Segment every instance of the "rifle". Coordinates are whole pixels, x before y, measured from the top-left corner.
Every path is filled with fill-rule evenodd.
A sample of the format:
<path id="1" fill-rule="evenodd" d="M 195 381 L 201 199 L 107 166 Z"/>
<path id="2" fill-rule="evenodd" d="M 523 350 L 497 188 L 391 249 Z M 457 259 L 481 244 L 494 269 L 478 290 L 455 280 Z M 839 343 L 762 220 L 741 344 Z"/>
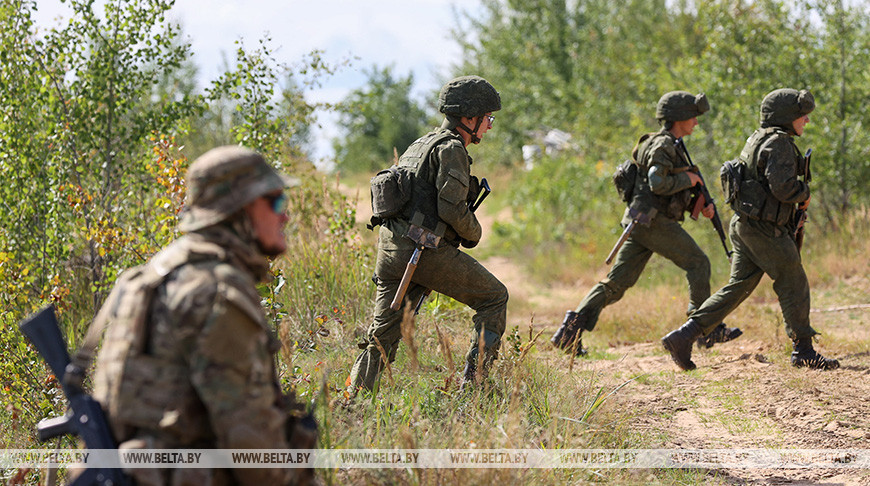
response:
<path id="1" fill-rule="evenodd" d="M 796 227 L 794 235 L 796 245 L 799 252 L 801 250 L 804 238 L 804 233 L 805 223 L 808 218 L 807 209 L 808 209 L 809 199 L 807 201 L 798 205 L 798 208 L 795 213 L 795 225 Z M 804 175 L 804 181 L 807 183 L 811 182 L 812 178 L 810 167 L 810 161 L 812 153 L 812 149 L 810 147 L 805 154 Z"/>
<path id="2" fill-rule="evenodd" d="M 681 146 L 691 169 L 701 180 L 701 184 L 697 185 L 697 192 L 691 204 L 692 208 L 690 216 L 693 220 L 697 220 L 699 214 L 707 204 L 713 205 L 713 216 L 710 220 L 719 236 L 727 257 L 730 263 L 733 251 L 728 249 L 727 238 L 723 225 L 713 199 L 710 194 L 699 167 L 693 163 L 681 137 L 675 144 Z"/>
<path id="3" fill-rule="evenodd" d="M 22 332 L 31 342 L 46 362 L 62 387 L 63 391 L 69 402 L 69 409 L 64 416 L 44 419 L 37 424 L 38 439 L 42 442 L 61 435 L 71 434 L 80 437 L 88 449 L 117 449 L 107 421 L 100 404 L 83 390 L 82 382 L 85 371 L 71 362 L 64 339 L 58 325 L 53 304 L 49 305 L 20 323 L 19 327 Z M 71 482 L 70 486 L 98 485 L 103 486 L 129 485 L 129 481 L 121 469 L 99 468 L 88 468 Z"/>
<path id="4" fill-rule="evenodd" d="M 655 216 L 657 212 L 657 208 L 651 208 L 648 213 L 642 213 L 637 209 L 633 207 L 629 207 L 629 215 L 633 220 L 627 225 L 616 244 L 615 244 L 605 261 L 606 264 L 610 264 L 618 251 L 627 240 L 637 224 L 649 225 L 652 220 Z"/>
<path id="5" fill-rule="evenodd" d="M 417 212 L 412 218 L 410 226 L 405 237 L 409 238 L 415 243 L 415 247 L 401 280 L 395 296 L 389 307 L 394 310 L 399 310 L 401 303 L 408 288 L 419 261 L 422 251 L 427 248 L 433 249 L 437 248 L 445 229 L 445 224 L 439 221 L 435 232 L 422 227 L 424 218 L 423 213 Z"/>
<path id="6" fill-rule="evenodd" d="M 481 191 L 476 200 L 469 202 L 469 209 L 471 212 L 475 212 L 490 193 L 492 192 L 490 187 L 486 178 L 481 178 L 480 183 Z M 419 312 L 426 298 L 431 294 L 432 290 L 427 287 L 417 303 L 414 310 L 415 315 L 419 314 Z M 413 261 L 413 254 L 412 259 Z"/>

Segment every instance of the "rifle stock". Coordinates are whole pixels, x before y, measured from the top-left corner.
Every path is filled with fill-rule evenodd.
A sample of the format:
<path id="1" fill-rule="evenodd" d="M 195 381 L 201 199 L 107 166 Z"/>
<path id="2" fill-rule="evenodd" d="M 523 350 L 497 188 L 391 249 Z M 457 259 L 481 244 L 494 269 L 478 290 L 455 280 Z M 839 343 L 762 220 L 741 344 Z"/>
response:
<path id="1" fill-rule="evenodd" d="M 69 402 L 69 409 L 64 416 L 44 419 L 37 426 L 39 441 L 45 441 L 58 436 L 70 434 L 80 437 L 88 449 L 117 449 L 107 421 L 100 404 L 83 390 L 81 384 L 83 371 L 71 363 L 70 356 L 56 318 L 54 307 L 50 305 L 24 320 L 19 327 L 22 332 L 31 342 L 46 362 L 60 384 Z M 120 469 L 96 468 L 88 468 L 70 484 L 76 486 L 92 485 L 111 486 L 126 485 L 130 483 Z"/>
<path id="2" fill-rule="evenodd" d="M 650 208 L 648 213 L 643 213 L 633 207 L 629 207 L 629 215 L 632 219 L 630 223 L 626 226 L 619 239 L 612 249 L 605 261 L 605 263 L 609 265 L 620 249 L 630 236 L 637 224 L 649 225 L 657 213 L 657 208 Z"/>

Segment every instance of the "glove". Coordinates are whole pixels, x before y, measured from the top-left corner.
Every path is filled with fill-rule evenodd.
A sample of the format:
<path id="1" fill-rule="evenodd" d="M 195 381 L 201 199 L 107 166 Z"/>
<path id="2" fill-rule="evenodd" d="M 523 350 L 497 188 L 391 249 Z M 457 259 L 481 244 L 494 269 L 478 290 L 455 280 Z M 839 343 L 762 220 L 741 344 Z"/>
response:
<path id="1" fill-rule="evenodd" d="M 479 241 L 473 241 L 462 238 L 461 237 L 460 242 L 460 243 L 462 247 L 470 249 L 475 247 L 478 245 Z"/>

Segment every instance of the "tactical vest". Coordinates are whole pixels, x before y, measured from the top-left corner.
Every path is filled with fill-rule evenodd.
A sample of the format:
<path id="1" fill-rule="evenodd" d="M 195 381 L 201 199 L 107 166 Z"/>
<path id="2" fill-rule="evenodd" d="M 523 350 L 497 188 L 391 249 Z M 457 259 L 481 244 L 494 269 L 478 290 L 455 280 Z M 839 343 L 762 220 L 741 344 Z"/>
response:
<path id="1" fill-rule="evenodd" d="M 108 416 L 115 439 L 120 442 L 129 439 L 137 428 L 155 431 L 161 431 L 182 444 L 193 444 L 199 441 L 213 439 L 207 416 L 189 381 L 189 371 L 186 366 L 166 362 L 147 353 L 149 315 L 156 289 L 165 282 L 168 275 L 183 265 L 206 260 L 222 260 L 227 252 L 217 244 L 198 241 L 194 244 L 187 239 L 179 239 L 146 264 L 126 270 L 119 278 L 88 332 L 89 337 L 95 331 L 98 335 L 106 328 L 106 338 L 97 360 L 97 371 L 94 377 L 94 396 L 102 405 Z"/>
<path id="2" fill-rule="evenodd" d="M 459 140 L 459 136 L 453 131 L 445 129 L 436 129 L 412 143 L 399 159 L 398 164 L 399 168 L 408 172 L 411 180 L 411 195 L 410 200 L 403 210 L 401 217 L 409 222 L 415 213 L 420 212 L 424 217 L 423 227 L 434 230 L 441 221 L 438 215 L 438 189 L 435 184 L 438 171 L 437 161 L 432 160 L 430 156 L 433 149 L 443 141 L 454 137 Z M 447 241 L 454 240 L 457 236 L 454 230 L 448 226 L 443 240 Z"/>
<path id="3" fill-rule="evenodd" d="M 649 208 L 655 208 L 658 213 L 675 220 L 683 220 L 683 214 L 687 209 L 692 196 L 691 191 L 687 189 L 671 195 L 666 196 L 655 194 L 652 190 L 649 183 L 649 148 L 654 141 L 662 137 L 672 138 L 671 134 L 664 130 L 658 132 L 648 133 L 640 137 L 635 150 L 632 154 L 638 166 L 634 195 L 630 205 L 644 213 L 649 213 Z M 689 164 L 677 149 L 678 160 L 675 165 L 674 170 L 685 170 Z"/>
<path id="4" fill-rule="evenodd" d="M 769 183 L 764 175 L 765 167 L 760 167 L 759 153 L 762 146 L 776 137 L 787 137 L 794 152 L 795 157 L 799 159 L 803 157 L 800 153 L 792 138 L 786 131 L 777 127 L 769 127 L 756 130 L 748 139 L 738 159 L 738 163 L 745 166 L 742 176 L 742 180 L 732 203 L 732 208 L 738 213 L 751 219 L 769 222 L 782 226 L 790 224 L 793 220 L 795 205 L 790 203 L 783 203 L 772 194 Z M 803 165 L 797 163 L 797 168 Z"/>

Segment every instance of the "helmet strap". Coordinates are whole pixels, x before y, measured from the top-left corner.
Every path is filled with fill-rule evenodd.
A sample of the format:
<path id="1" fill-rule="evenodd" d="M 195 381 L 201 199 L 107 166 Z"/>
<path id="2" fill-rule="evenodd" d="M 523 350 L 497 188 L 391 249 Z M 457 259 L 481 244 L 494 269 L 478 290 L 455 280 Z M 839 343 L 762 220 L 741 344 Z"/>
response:
<path id="1" fill-rule="evenodd" d="M 483 117 L 478 115 L 476 124 L 473 130 L 471 130 L 461 122 L 456 125 L 456 128 L 465 132 L 470 135 L 470 143 L 477 144 L 481 142 L 481 139 L 477 136 L 477 132 L 482 122 Z"/>

